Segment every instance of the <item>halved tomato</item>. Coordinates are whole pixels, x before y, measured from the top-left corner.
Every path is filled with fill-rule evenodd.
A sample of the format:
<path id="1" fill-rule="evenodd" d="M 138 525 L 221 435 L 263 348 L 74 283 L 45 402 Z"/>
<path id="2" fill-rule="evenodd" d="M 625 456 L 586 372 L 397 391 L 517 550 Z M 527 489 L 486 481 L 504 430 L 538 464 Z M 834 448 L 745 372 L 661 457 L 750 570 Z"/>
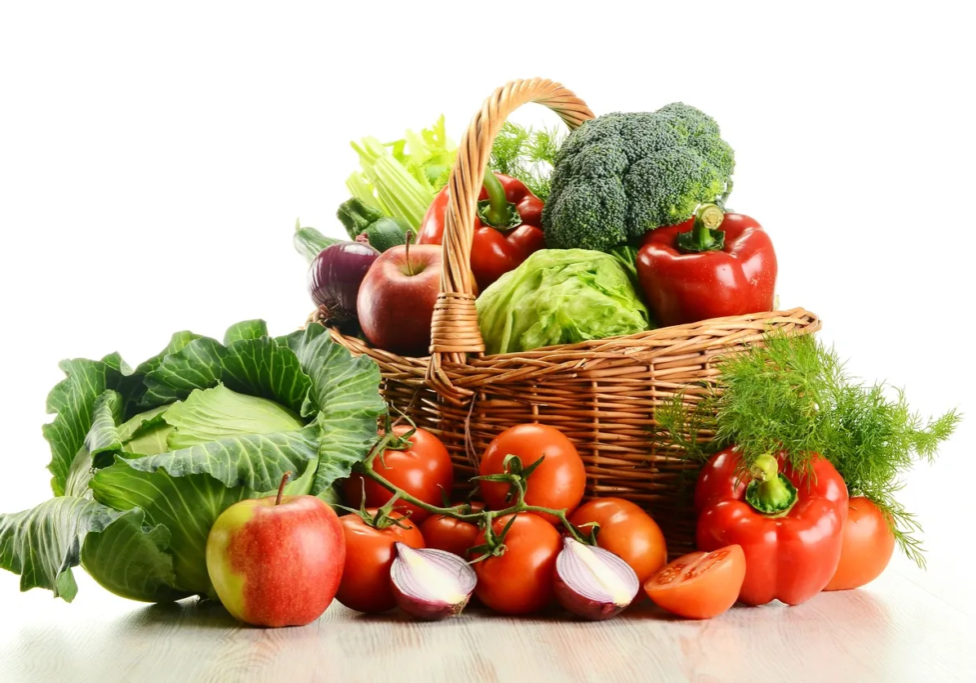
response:
<path id="1" fill-rule="evenodd" d="M 723 613 L 736 602 L 745 577 L 746 565 L 744 553 L 739 545 L 730 545 L 708 553 L 696 552 L 685 555 L 667 565 L 644 584 L 645 591 L 652 601 L 664 609 L 684 617 L 694 619 L 707 619 Z"/>

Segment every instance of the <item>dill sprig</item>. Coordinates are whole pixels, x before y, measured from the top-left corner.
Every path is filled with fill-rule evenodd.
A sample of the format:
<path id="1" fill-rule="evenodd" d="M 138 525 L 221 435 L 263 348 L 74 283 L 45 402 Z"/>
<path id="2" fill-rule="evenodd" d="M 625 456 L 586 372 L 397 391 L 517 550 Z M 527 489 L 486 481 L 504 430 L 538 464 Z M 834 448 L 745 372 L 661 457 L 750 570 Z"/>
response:
<path id="1" fill-rule="evenodd" d="M 494 142 L 489 163 L 491 170 L 520 180 L 537 196 L 544 201 L 548 199 L 550 191 L 550 177 L 555 158 L 563 137 L 557 128 L 547 129 L 535 129 L 523 127 L 506 121 Z"/>
<path id="2" fill-rule="evenodd" d="M 721 449 L 735 444 L 747 469 L 760 455 L 785 449 L 794 467 L 808 470 L 814 452 L 828 459 L 844 478 L 851 496 L 865 496 L 886 513 L 901 549 L 919 565 L 924 565 L 917 519 L 898 502 L 895 495 L 904 485 L 903 475 L 919 460 L 933 461 L 940 443 L 951 437 L 962 416 L 954 409 L 927 421 L 909 408 L 903 392 L 882 383 L 866 386 L 850 376 L 833 348 L 826 348 L 811 336 L 767 335 L 764 345 L 724 357 L 717 362 L 719 388 L 692 405 L 681 394 L 658 410 L 656 442 L 676 444 L 689 457 L 704 459 Z M 710 441 L 702 430 L 715 435 Z"/>

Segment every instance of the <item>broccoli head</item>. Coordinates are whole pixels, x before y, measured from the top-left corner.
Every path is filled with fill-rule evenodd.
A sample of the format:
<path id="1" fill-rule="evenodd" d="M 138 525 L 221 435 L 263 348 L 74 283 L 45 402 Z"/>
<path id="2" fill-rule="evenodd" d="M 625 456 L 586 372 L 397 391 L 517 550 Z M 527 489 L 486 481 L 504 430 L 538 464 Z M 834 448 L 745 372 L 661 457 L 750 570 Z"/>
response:
<path id="1" fill-rule="evenodd" d="M 734 152 L 721 137 L 717 123 L 698 109 L 681 103 L 672 103 L 652 113 L 612 113 L 586 122 L 568 136 L 556 157 L 551 180 L 551 192 L 542 214 L 547 246 L 551 248 L 580 248 L 607 251 L 625 242 L 639 240 L 649 229 L 681 222 L 689 218 L 699 204 L 714 201 L 729 188 L 734 165 Z"/>

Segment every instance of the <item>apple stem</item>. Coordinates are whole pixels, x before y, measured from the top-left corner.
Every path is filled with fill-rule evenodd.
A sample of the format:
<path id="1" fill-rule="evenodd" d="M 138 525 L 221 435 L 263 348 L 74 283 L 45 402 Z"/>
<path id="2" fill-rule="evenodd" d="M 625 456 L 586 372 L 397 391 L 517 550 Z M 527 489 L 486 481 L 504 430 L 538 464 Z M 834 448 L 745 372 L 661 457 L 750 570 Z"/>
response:
<path id="1" fill-rule="evenodd" d="M 276 506 L 281 504 L 284 492 L 284 489 L 292 473 L 290 470 L 284 473 L 278 489 L 277 496 L 275 504 Z"/>
<path id="2" fill-rule="evenodd" d="M 415 275 L 410 258 L 410 245 L 415 236 L 413 230 L 407 230 L 405 237 L 405 254 L 406 266 L 408 274 L 411 278 Z"/>

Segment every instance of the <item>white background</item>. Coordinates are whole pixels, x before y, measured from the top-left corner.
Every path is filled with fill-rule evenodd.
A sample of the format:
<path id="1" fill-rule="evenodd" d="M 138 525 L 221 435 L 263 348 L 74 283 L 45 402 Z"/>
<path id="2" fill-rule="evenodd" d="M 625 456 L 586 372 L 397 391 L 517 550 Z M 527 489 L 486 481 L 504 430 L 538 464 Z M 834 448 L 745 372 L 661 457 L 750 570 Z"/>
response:
<path id="1" fill-rule="evenodd" d="M 911 404 L 926 415 L 957 406 L 968 416 L 935 465 L 913 471 L 903 498 L 925 525 L 930 569 L 912 576 L 952 602 L 973 599 L 963 555 L 970 553 L 976 419 L 972 300 L 976 290 L 973 80 L 972 16 L 959 5 L 926 2 L 911 10 L 884 6 L 777 3 L 765 5 L 603 2 L 578 4 L 498 3 L 497 17 L 482 9 L 494 3 L 319 3 L 315 6 L 186 3 L 5 3 L 0 13 L 0 294 L 2 301 L 0 420 L 3 429 L 0 510 L 15 512 L 48 497 L 47 447 L 40 434 L 46 393 L 61 377 L 56 362 L 65 357 L 99 357 L 117 349 L 132 364 L 160 350 L 175 330 L 188 329 L 218 337 L 231 322 L 262 316 L 278 334 L 299 326 L 310 309 L 303 262 L 290 245 L 295 219 L 339 236 L 335 208 L 347 197 L 343 181 L 357 163 L 348 141 L 367 135 L 390 139 L 432 123 L 443 112 L 456 139 L 486 95 L 509 79 L 539 75 L 561 81 L 587 100 L 596 113 L 655 109 L 674 100 L 696 105 L 715 117 L 738 156 L 732 207 L 759 219 L 774 238 L 780 264 L 779 292 L 783 307 L 802 305 L 823 317 L 823 338 L 835 344 L 857 375 L 906 387 Z M 18 603 L 16 576 L 0 574 L 4 605 Z M 521 120 L 552 123 L 541 110 L 526 111 Z M 113 599 L 85 580 L 81 590 Z"/>

